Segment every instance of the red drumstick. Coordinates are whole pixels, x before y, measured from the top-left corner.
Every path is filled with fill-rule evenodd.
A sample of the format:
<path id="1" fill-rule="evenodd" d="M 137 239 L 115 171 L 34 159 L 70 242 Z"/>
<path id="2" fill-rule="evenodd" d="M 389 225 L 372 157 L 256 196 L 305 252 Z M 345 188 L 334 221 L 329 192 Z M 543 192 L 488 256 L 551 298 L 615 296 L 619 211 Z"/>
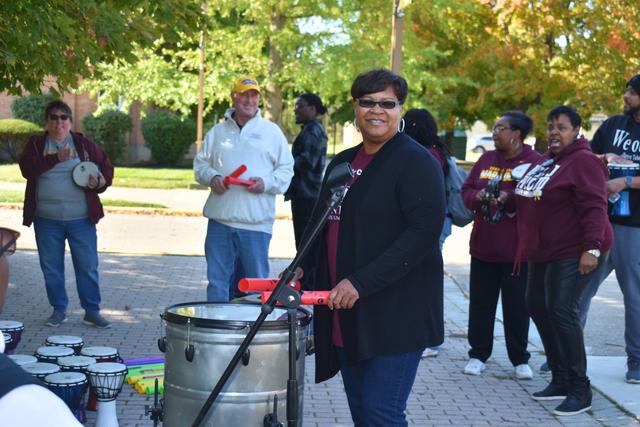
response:
<path id="1" fill-rule="evenodd" d="M 228 176 L 233 177 L 237 178 L 244 173 L 247 169 L 246 165 L 243 164 L 241 165 Z"/>
<path id="2" fill-rule="evenodd" d="M 238 283 L 238 287 L 241 292 L 254 292 L 273 291 L 275 287 L 279 281 L 279 279 L 268 279 L 246 278 L 242 278 Z M 288 285 L 298 291 L 302 288 L 299 280 L 294 283 Z"/>
<path id="3" fill-rule="evenodd" d="M 256 182 L 252 180 L 246 180 L 230 176 L 228 176 L 223 179 L 223 182 L 225 186 L 232 185 L 240 185 L 247 186 L 247 187 L 252 185 Z"/>
<path id="4" fill-rule="evenodd" d="M 304 291 L 301 295 L 301 303 L 304 305 L 327 305 L 329 296 L 332 291 Z M 272 293 L 273 292 L 262 292 L 262 303 L 264 304 L 268 300 Z"/>

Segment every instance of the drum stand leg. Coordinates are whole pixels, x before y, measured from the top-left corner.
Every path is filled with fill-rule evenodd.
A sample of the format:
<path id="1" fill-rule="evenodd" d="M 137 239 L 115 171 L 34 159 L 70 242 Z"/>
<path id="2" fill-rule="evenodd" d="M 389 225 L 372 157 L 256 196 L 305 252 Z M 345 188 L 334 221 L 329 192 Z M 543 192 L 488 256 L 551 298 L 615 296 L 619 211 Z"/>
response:
<path id="1" fill-rule="evenodd" d="M 294 279 L 295 271 L 321 231 L 331 212 L 340 204 L 346 193 L 346 184 L 350 178 L 354 176 L 353 170 L 347 162 L 334 167 L 324 184 L 331 191 L 325 207 L 313 228 L 303 236 L 303 240 L 293 261 L 283 272 L 278 283 L 266 303 L 262 305 L 262 311 L 252 326 L 193 422 L 192 427 L 199 427 L 204 420 L 210 408 L 233 372 L 238 363 L 247 350 L 251 342 L 268 315 L 273 311 L 278 302 L 288 309 L 289 333 L 289 378 L 287 384 L 287 421 L 288 427 L 299 427 L 299 421 L 298 382 L 296 378 L 296 360 L 298 356 L 297 342 L 297 310 L 300 304 L 300 294 L 288 285 Z"/>

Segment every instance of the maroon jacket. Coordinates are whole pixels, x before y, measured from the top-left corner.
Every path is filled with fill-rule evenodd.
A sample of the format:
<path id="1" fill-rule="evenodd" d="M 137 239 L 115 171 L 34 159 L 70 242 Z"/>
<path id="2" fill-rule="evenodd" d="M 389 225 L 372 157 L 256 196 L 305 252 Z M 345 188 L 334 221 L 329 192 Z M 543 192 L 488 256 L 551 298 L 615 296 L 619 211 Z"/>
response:
<path id="1" fill-rule="evenodd" d="M 46 134 L 35 136 L 30 139 L 20 157 L 19 164 L 22 174 L 27 180 L 23 210 L 23 225 L 30 226 L 33 221 L 36 209 L 36 187 L 39 176 L 55 166 L 59 161 L 56 154 L 43 156 L 46 138 Z M 79 133 L 70 132 L 72 137 L 76 150 L 81 161 L 89 160 L 97 164 L 106 181 L 105 185 L 97 190 L 84 189 L 86 194 L 89 217 L 94 224 L 105 215 L 98 193 L 104 192 L 108 186 L 112 184 L 114 169 L 106 154 L 102 148 Z"/>
<path id="2" fill-rule="evenodd" d="M 516 191 L 517 219 L 518 233 L 520 238 L 519 249 L 522 259 L 537 262 L 544 262 L 567 259 L 579 259 L 583 252 L 592 249 L 598 249 L 603 252 L 610 250 L 613 240 L 613 235 L 607 212 L 607 199 L 606 182 L 608 175 L 605 164 L 592 153 L 588 143 L 584 138 L 566 147 L 556 158 L 549 151 L 535 163 L 546 167 L 536 169 L 532 167 L 518 184 Z"/>
<path id="3" fill-rule="evenodd" d="M 466 207 L 475 212 L 475 216 L 470 241 L 470 254 L 477 259 L 488 262 L 514 262 L 517 246 L 516 219 L 514 215 L 515 210 L 514 191 L 516 183 L 511 177 L 511 172 L 514 167 L 526 163 L 535 163 L 541 156 L 529 145 L 524 144 L 522 152 L 516 157 L 508 159 L 498 150 L 489 151 L 482 155 L 475 164 L 462 187 L 462 196 Z M 476 199 L 477 193 L 485 188 L 491 179 L 498 175 L 503 176 L 501 190 L 509 194 L 507 201 L 505 214 L 500 222 L 494 224 L 483 220 L 483 215 L 481 211 L 481 202 Z M 496 210 L 492 208 L 489 214 L 493 215 Z"/>

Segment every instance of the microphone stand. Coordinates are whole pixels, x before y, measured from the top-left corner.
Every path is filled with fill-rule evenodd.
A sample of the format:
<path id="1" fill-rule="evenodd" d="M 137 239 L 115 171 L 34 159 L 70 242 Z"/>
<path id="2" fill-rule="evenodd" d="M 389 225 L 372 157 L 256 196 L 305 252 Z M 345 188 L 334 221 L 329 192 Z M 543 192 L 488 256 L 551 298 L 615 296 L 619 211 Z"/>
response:
<path id="1" fill-rule="evenodd" d="M 348 187 L 344 184 L 330 189 L 331 194 L 324 211 L 310 232 L 305 234 L 296 256 L 290 265 L 286 268 L 268 300 L 262 305 L 260 314 L 252 326 L 204 404 L 194 421 L 192 427 L 200 426 L 212 405 L 220 393 L 266 318 L 274 309 L 277 302 L 287 308 L 289 327 L 289 377 L 287 383 L 287 427 L 297 427 L 299 423 L 299 410 L 298 381 L 296 377 L 296 361 L 298 357 L 297 340 L 297 309 L 300 304 L 300 293 L 288 285 L 293 279 L 297 268 L 324 226 L 332 210 L 340 204 L 346 193 Z"/>

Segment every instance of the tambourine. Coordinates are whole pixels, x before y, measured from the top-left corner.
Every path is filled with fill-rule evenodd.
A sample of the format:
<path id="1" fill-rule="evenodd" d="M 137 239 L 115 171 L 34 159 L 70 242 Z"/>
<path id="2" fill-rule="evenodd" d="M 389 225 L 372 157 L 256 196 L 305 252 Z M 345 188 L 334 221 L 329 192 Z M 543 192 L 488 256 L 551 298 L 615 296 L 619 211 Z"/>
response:
<path id="1" fill-rule="evenodd" d="M 99 173 L 100 173 L 97 165 L 90 161 L 82 161 L 76 165 L 73 169 L 72 174 L 72 178 L 75 184 L 82 188 L 86 187 L 91 176 L 98 177 Z"/>

